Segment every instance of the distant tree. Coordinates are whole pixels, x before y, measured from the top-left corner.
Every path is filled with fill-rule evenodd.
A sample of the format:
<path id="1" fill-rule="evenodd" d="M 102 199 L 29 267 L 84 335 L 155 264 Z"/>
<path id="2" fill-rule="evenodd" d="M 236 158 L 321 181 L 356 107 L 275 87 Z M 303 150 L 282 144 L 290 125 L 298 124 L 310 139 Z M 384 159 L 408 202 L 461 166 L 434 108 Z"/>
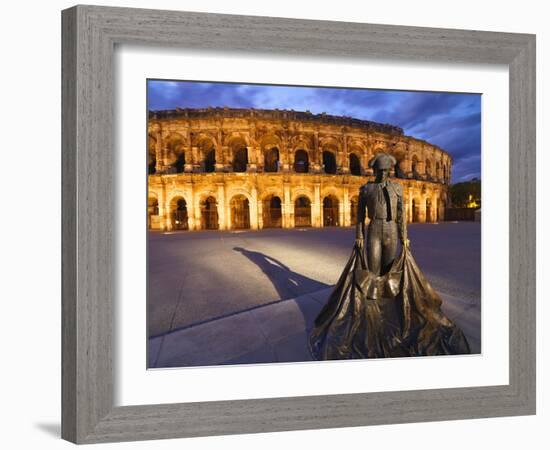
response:
<path id="1" fill-rule="evenodd" d="M 452 204 L 454 207 L 473 208 L 481 208 L 481 180 L 474 178 L 470 181 L 457 183 L 450 186 L 450 195 Z"/>

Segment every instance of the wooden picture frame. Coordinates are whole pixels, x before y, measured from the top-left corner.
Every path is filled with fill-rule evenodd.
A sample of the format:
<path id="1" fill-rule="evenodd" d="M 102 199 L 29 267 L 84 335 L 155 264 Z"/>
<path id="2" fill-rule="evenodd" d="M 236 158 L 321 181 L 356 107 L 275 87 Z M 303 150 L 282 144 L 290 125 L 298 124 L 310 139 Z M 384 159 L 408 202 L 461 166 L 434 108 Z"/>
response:
<path id="1" fill-rule="evenodd" d="M 90 6 L 76 6 L 62 12 L 62 211 L 62 438 L 77 443 L 88 443 L 262 432 L 535 414 L 535 35 L 259 17 Z M 509 384 L 496 386 L 277 398 L 114 407 L 113 397 L 113 330 L 115 265 L 113 258 L 114 229 L 112 215 L 114 205 L 113 56 L 116 44 L 152 44 L 168 47 L 319 56 L 325 58 L 387 58 L 420 61 L 504 64 L 509 67 L 510 105 L 510 172 Z"/>

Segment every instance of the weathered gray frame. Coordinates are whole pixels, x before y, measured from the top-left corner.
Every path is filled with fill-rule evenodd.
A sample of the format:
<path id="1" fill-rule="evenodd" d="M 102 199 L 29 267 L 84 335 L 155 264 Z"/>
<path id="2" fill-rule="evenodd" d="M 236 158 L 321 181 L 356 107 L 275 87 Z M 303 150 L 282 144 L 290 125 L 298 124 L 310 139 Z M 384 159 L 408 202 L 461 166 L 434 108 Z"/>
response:
<path id="1" fill-rule="evenodd" d="M 63 209 L 62 284 L 62 438 L 78 443 L 84 443 L 264 432 L 424 421 L 535 414 L 535 39 L 534 35 L 318 21 L 89 6 L 76 6 L 62 12 L 62 121 L 62 205 Z M 510 94 L 510 300 L 510 379 L 508 385 L 497 386 L 247 400 L 114 407 L 112 358 L 114 289 L 113 163 L 115 150 L 113 142 L 113 51 L 117 43 L 151 44 L 186 48 L 319 56 L 330 58 L 386 58 L 425 61 L 506 64 L 509 68 Z"/>

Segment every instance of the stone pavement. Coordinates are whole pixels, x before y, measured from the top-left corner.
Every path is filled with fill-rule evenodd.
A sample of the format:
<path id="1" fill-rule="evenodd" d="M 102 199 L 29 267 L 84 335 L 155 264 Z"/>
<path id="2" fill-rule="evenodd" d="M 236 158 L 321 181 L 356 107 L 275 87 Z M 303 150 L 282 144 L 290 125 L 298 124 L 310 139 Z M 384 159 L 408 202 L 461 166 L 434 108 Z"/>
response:
<path id="1" fill-rule="evenodd" d="M 220 365 L 225 364 L 246 364 L 308 361 L 312 360 L 307 348 L 307 336 L 312 327 L 315 318 L 330 294 L 332 287 L 328 287 L 309 294 L 302 295 L 295 298 L 274 302 L 177 330 L 149 339 L 149 368 Z M 462 330 L 468 339 L 473 353 L 480 353 L 480 303 L 461 299 L 445 293 L 439 292 L 443 300 L 443 310 Z"/>
<path id="2" fill-rule="evenodd" d="M 149 232 L 148 237 L 148 292 L 147 315 L 149 337 L 160 336 L 216 318 L 220 318 L 283 300 L 292 299 L 333 286 L 337 281 L 351 253 L 355 238 L 354 227 L 323 228 L 204 231 L 165 233 Z M 479 223 L 469 222 L 452 223 L 447 222 L 438 224 L 409 224 L 408 229 L 414 258 L 434 289 L 480 304 L 481 299 L 481 227 Z"/>

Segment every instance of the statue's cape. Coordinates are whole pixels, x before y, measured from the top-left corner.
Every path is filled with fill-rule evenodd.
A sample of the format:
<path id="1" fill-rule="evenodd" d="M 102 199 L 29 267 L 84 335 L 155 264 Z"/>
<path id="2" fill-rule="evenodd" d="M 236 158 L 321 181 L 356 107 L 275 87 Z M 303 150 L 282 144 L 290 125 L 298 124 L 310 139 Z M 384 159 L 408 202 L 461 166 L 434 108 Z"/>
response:
<path id="1" fill-rule="evenodd" d="M 462 332 L 441 310 L 442 299 L 426 279 L 415 261 L 409 248 L 404 248 L 387 273 L 379 277 L 368 270 L 363 252 L 355 246 L 347 263 L 327 302 L 317 317 L 309 337 L 309 348 L 314 359 L 321 360 L 409 356 L 463 354 L 471 353 L 468 343 Z"/>

